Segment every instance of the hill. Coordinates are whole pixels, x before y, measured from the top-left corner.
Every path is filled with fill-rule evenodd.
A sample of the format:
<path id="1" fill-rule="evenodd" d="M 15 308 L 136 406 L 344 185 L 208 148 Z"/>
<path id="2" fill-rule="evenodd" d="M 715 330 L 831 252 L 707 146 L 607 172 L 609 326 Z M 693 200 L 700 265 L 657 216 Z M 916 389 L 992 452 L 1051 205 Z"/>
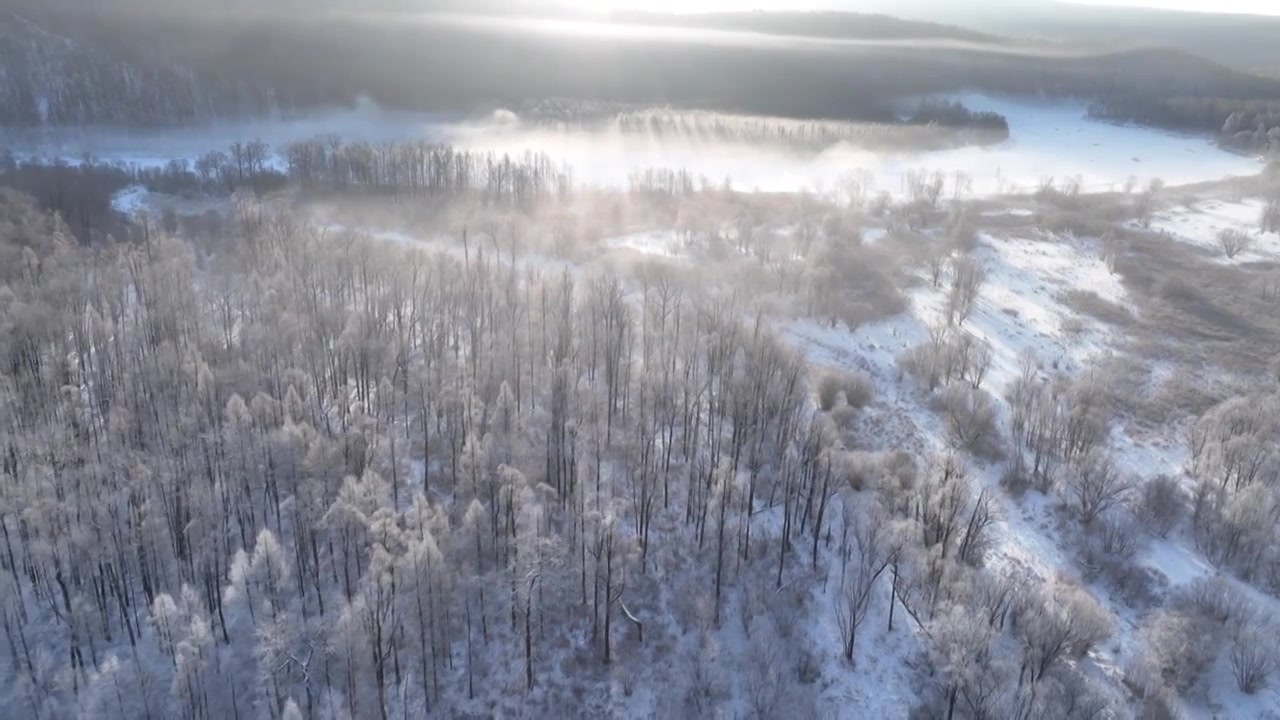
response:
<path id="1" fill-rule="evenodd" d="M 177 5 L 154 8 L 142 0 L 123 0 L 90 8 L 10 0 L 6 30 L 0 30 L 0 126 L 101 124 L 150 125 L 291 112 L 351 103 L 364 96 L 390 108 L 458 114 L 519 106 L 552 98 L 694 108 L 794 117 L 878 121 L 892 119 L 903 98 L 973 89 L 1004 94 L 1086 98 L 1114 105 L 1113 99 L 1213 98 L 1266 104 L 1280 100 L 1280 82 L 1228 68 L 1183 51 L 1144 47 L 1102 52 L 1075 45 L 1034 45 L 928 23 L 912 23 L 879 16 L 799 13 L 685 16 L 624 15 L 611 22 L 588 21 L 559 14 L 398 12 L 394 3 L 375 4 L 376 11 L 353 12 L 348 4 L 332 3 L 306 15 L 294 12 L 291 0 L 219 13 Z M 1197 129 L 1217 131 L 1236 108 L 1227 104 L 1196 120 Z"/>

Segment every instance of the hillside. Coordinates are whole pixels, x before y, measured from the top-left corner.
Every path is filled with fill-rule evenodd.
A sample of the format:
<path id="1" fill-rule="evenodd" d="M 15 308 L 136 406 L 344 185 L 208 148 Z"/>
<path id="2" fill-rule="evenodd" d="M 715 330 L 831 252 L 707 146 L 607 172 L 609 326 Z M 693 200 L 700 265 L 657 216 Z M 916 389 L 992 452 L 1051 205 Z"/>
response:
<path id="1" fill-rule="evenodd" d="M 1242 71 L 1280 75 L 1280 19 L 1272 16 L 1186 12 L 1134 7 L 1085 6 L 1064 2 L 1009 3 L 975 2 L 957 3 L 944 0 L 860 0 L 860 7 L 908 19 L 954 24 L 978 32 L 1012 36 L 1040 38 L 1057 42 L 1164 45 L 1189 51 Z"/>
<path id="2" fill-rule="evenodd" d="M 619 11 L 610 14 L 610 19 L 617 22 L 647 25 L 746 31 L 788 36 L 874 40 L 881 39 L 954 40 L 978 43 L 1001 44 L 1008 42 L 1006 38 L 949 25 L 897 18 L 890 15 L 824 11 L 802 12 L 741 12 L 674 15 L 650 12 Z"/>
<path id="3" fill-rule="evenodd" d="M 678 19 L 647 15 L 644 24 L 583 22 L 555 16 L 535 21 L 523 16 L 403 13 L 388 9 L 358 13 L 338 9 L 306 15 L 290 14 L 288 3 L 214 15 L 200 11 L 141 9 L 133 2 L 74 11 L 57 4 L 34 8 L 25 0 L 13 4 L 0 45 L 6 68 L 0 79 L 0 124 L 11 126 L 95 124 L 150 125 L 292 112 L 351 103 L 363 96 L 389 108 L 452 113 L 483 112 L 552 98 L 654 105 L 807 118 L 886 121 L 899 98 L 970 88 L 994 93 L 1103 99 L 1212 96 L 1268 102 L 1280 98 L 1280 83 L 1234 71 L 1186 53 L 1152 50 L 1097 53 L 1065 47 L 1037 48 L 940 26 L 853 15 L 699 16 L 677 34 L 665 30 Z M 1201 129 L 1218 131 L 1232 110 L 1206 118 Z"/>

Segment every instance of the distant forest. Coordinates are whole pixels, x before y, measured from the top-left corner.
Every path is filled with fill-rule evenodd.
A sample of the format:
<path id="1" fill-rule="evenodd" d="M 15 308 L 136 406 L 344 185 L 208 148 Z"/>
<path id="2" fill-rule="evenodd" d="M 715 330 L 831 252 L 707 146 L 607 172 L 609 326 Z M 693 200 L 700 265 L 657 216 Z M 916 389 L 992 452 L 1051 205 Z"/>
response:
<path id="1" fill-rule="evenodd" d="M 0 29 L 0 61 L 9 71 L 0 76 L 0 126 L 109 124 L 145 126 L 292 112 L 347 104 L 365 96 L 386 107 L 439 112 L 470 112 L 522 106 L 548 97 L 802 118 L 884 122 L 903 98 L 968 89 L 1025 96 L 1088 98 L 1106 116 L 1156 125 L 1222 132 L 1234 114 L 1255 148 L 1259 120 L 1265 136 L 1276 124 L 1274 110 L 1280 100 L 1280 82 L 1230 70 L 1181 51 L 1150 49 L 1101 54 L 1031 53 L 1027 46 L 996 41 L 959 29 L 949 38 L 944 27 L 877 18 L 868 21 L 887 43 L 793 37 L 785 26 L 759 46 L 683 35 L 675 39 L 564 33 L 529 28 L 510 18 L 458 24 L 448 16 L 381 11 L 296 13 L 284 1 L 254 12 L 154 6 L 120 1 L 70 9 L 65 4 L 10 0 L 13 20 Z M 841 39 L 869 34 L 851 29 L 838 32 Z"/>

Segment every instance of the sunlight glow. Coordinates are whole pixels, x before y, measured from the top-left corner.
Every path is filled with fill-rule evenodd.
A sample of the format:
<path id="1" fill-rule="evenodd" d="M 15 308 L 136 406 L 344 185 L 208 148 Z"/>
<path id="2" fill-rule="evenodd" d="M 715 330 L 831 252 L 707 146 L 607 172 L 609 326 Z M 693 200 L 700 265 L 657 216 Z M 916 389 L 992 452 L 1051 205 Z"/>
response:
<path id="1" fill-rule="evenodd" d="M 866 12 L 893 13 L 893 5 L 882 0 L 623 0 L 572 0 L 584 10 L 604 12 L 623 9 L 676 13 L 835 10 Z M 1280 15 L 1280 4 L 1274 0 L 1123 0 L 1060 0 L 1066 4 L 1116 7 L 1140 7 L 1191 12 L 1272 15 Z M 1026 9 L 1036 6 L 1059 4 L 1053 0 L 975 0 L 970 7 L 983 10 L 1019 7 Z M 906 0 L 906 4 L 916 8 L 929 4 L 927 0 Z M 938 0 L 932 0 L 941 5 L 946 4 Z"/>
<path id="2" fill-rule="evenodd" d="M 1083 5 L 1112 6 L 1134 6 L 1190 12 L 1271 15 L 1280 14 L 1280 8 L 1274 0 L 1219 0 L 1211 3 L 1206 0 L 1069 0 L 1072 4 Z"/>

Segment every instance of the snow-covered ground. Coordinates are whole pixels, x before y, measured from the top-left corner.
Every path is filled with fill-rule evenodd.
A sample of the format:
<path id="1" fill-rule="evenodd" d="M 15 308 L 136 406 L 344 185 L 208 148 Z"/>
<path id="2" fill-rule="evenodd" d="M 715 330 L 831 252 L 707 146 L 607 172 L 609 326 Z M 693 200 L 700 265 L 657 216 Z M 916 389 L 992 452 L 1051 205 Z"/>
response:
<path id="1" fill-rule="evenodd" d="M 238 141 L 260 139 L 274 147 L 322 135 L 374 142 L 419 139 L 451 143 L 461 148 L 518 155 L 534 149 L 572 167 L 577 181 L 602 186 L 625 187 L 633 171 L 651 168 L 684 168 L 717 184 L 727 178 L 741 190 L 786 191 L 833 189 L 854 170 L 866 170 L 871 192 L 901 193 L 903 175 L 916 170 L 969 175 L 974 194 L 1033 189 L 1044 179 L 1080 177 L 1086 190 L 1120 189 L 1130 178 L 1160 178 L 1174 185 L 1256 173 L 1258 161 L 1217 148 L 1206 138 L 1177 135 L 1141 127 L 1110 124 L 1089 119 L 1080 104 L 1045 104 L 973 95 L 960 98 L 973 110 L 996 110 L 1010 121 L 1011 139 L 995 146 L 962 148 L 931 153 L 875 152 L 841 143 L 819 153 L 801 153 L 782 148 L 679 137 L 533 127 L 508 112 L 477 120 L 384 111 L 367 106 L 291 119 L 232 123 L 150 132 L 128 132 L 103 128 L 55 130 L 21 134 L 0 129 L 0 147 L 9 147 L 21 155 L 59 156 L 77 162 L 87 153 L 106 160 L 157 166 L 173 159 L 191 159 Z"/>
<path id="2" fill-rule="evenodd" d="M 1121 307 L 1131 306 L 1125 288 L 1100 259 L 1095 241 L 1030 232 L 1011 236 L 982 234 L 973 255 L 990 273 L 977 308 L 963 327 L 992 344 L 996 360 L 984 387 L 1000 396 L 1016 374 L 1021 354 L 1033 353 L 1048 371 L 1077 372 L 1120 345 L 1114 330 L 1074 311 L 1060 299 L 1065 290 L 1085 290 Z M 816 365 L 863 369 L 874 379 L 878 394 L 873 445 L 916 452 L 941 451 L 947 447 L 947 432 L 925 393 L 900 376 L 896 360 L 903 351 L 923 341 L 944 311 L 947 282 L 935 289 L 924 276 L 909 294 L 910 310 L 852 331 L 807 320 L 778 319 L 782 333 Z M 838 581 L 815 581 L 809 593 L 810 622 L 801 629 L 822 664 L 814 708 L 824 717 L 906 718 L 916 696 L 917 669 L 913 664 L 929 642 L 900 611 L 894 632 L 887 631 L 887 604 L 876 602 L 860 636 L 857 666 L 852 671 L 840 658 L 840 641 L 833 601 Z M 976 481 L 999 500 L 1001 520 L 988 566 L 995 571 L 1047 580 L 1061 573 L 1079 577 L 1082 569 L 1058 508 L 1062 498 L 1032 492 L 1014 499 L 999 485 L 1003 464 L 975 461 L 971 467 Z M 1119 700 L 1127 695 L 1122 683 L 1126 666 L 1142 651 L 1142 614 L 1130 608 L 1104 581 L 1087 582 L 1088 590 L 1116 616 L 1115 634 L 1080 663 L 1086 675 L 1105 680 L 1108 693 Z M 1146 539 L 1135 553 L 1134 563 L 1153 572 L 1157 583 L 1170 591 L 1216 574 L 1214 566 L 1184 537 L 1176 533 L 1168 539 Z M 1172 429 L 1168 437 L 1136 436 L 1114 426 L 1109 446 L 1124 471 L 1144 480 L 1162 474 L 1178 475 L 1186 461 L 1185 441 Z M 1280 689 L 1267 688 L 1248 698 L 1237 692 L 1224 658 L 1209 673 L 1210 696 L 1182 702 L 1186 718 L 1263 717 L 1267 708 L 1280 707 Z M 591 263 L 633 254 L 673 262 L 697 262 L 698 249 L 683 246 L 674 231 L 657 228 L 607 237 Z M 753 644 L 741 625 L 729 619 L 707 640 L 726 666 L 747 667 Z M 660 704 L 643 692 L 628 698 L 618 691 L 615 698 L 621 716 L 647 716 Z M 384 230 L 374 235 L 391 242 L 458 250 L 447 237 L 422 238 Z M 727 708 L 746 712 L 744 678 L 729 678 Z M 578 263 L 525 254 L 520 262 L 573 271 L 583 269 Z M 1275 601 L 1238 584 L 1256 601 L 1275 608 Z M 737 618 L 737 608 L 726 610 L 726 617 Z"/>
<path id="3" fill-rule="evenodd" d="M 1190 207 L 1184 206 L 1170 208 L 1157 213 L 1152 219 L 1151 229 L 1169 234 L 1179 241 L 1184 242 L 1206 249 L 1219 256 L 1223 262 L 1247 262 L 1280 257 L 1280 235 L 1259 233 L 1264 204 L 1260 199 L 1252 198 L 1239 201 L 1212 199 L 1192 203 Z M 1248 234 L 1254 238 L 1251 247 L 1230 260 L 1226 258 L 1219 243 L 1219 233 L 1224 230 L 1237 230 Z"/>
<path id="4" fill-rule="evenodd" d="M 985 387 L 999 396 L 1016 375 L 1020 355 L 1028 351 L 1040 359 L 1043 367 L 1073 374 L 1116 347 L 1115 333 L 1091 318 L 1076 315 L 1058 299 L 1064 289 L 1089 290 L 1108 301 L 1127 307 L 1125 288 L 1105 267 L 1092 243 L 1048 235 L 1006 238 L 983 235 L 975 255 L 990 273 L 976 310 L 964 328 L 991 343 L 996 358 Z M 901 352 L 923 341 L 944 312 L 946 290 L 924 285 L 911 293 L 910 311 L 854 331 L 823 326 L 808 320 L 786 323 L 783 331 L 815 364 L 868 370 L 888 410 L 875 420 L 883 435 L 878 441 L 890 447 L 908 437 L 923 438 L 937 449 L 946 448 L 945 432 L 924 393 L 900 378 L 895 361 Z M 1028 573 L 1045 580 L 1060 572 L 1079 577 L 1080 569 L 1054 509 L 1061 500 L 1032 491 L 1016 500 L 998 485 L 1003 465 L 978 463 L 972 470 L 1002 505 L 1002 521 L 990 566 L 1009 573 Z M 1119 692 L 1125 667 L 1143 647 L 1137 632 L 1142 618 L 1105 585 L 1097 581 L 1086 586 L 1118 619 L 1113 637 L 1090 654 L 1085 671 L 1109 678 L 1114 692 Z M 1121 469 L 1142 481 L 1163 474 L 1179 476 L 1188 455 L 1182 435 L 1170 427 L 1168 437 L 1136 439 L 1119 426 L 1113 428 L 1110 448 Z M 1238 692 L 1225 660 L 1221 657 L 1208 678 L 1209 697 L 1182 702 L 1186 718 L 1258 718 L 1280 705 L 1280 688 L 1269 687 L 1250 697 Z M 1141 545 L 1135 560 L 1171 590 L 1218 573 L 1188 538 L 1175 534 L 1168 539 L 1153 539 Z M 1262 608 L 1280 609 L 1275 600 L 1232 580 Z M 1222 215 L 1212 215 L 1197 222 L 1212 223 Z M 1211 213 L 1222 206 L 1203 206 Z"/>
<path id="5" fill-rule="evenodd" d="M 142 211 L 145 207 L 150 193 L 146 188 L 140 185 L 132 185 L 116 193 L 112 200 L 112 208 L 118 212 L 131 217 Z"/>
<path id="6" fill-rule="evenodd" d="M 608 240 L 604 245 L 610 249 L 625 249 L 644 255 L 672 258 L 678 256 L 680 249 L 679 240 L 674 232 L 664 231 L 645 231 Z"/>
<path id="7" fill-rule="evenodd" d="M 664 138 L 532 130 L 509 118 L 464 125 L 437 118 L 386 117 L 366 109 L 324 118 L 133 136 L 88 134 L 56 141 L 53 152 L 90 151 L 104 159 L 149 163 L 194 156 L 236 140 L 257 136 L 274 145 L 330 131 L 346 138 L 382 141 L 416 137 L 445 140 L 465 147 L 513 153 L 535 147 L 575 167 L 578 180 L 605 185 L 624 185 L 631 170 L 646 167 L 684 167 L 715 180 L 731 176 L 739 189 L 786 190 L 832 187 L 853 168 L 869 169 L 879 191 L 899 192 L 903 173 L 916 169 L 971 175 L 975 194 L 1033 187 L 1045 177 L 1082 176 L 1085 189 L 1117 189 L 1131 178 L 1159 177 L 1172 185 L 1256 172 L 1255 161 L 1219 150 L 1205 140 L 1084 120 L 1082 108 L 1064 105 L 1033 105 L 976 96 L 964 98 L 970 108 L 995 110 L 1009 117 L 1014 137 L 999 146 L 914 155 L 876 154 L 841 146 L 811 157 L 775 149 Z M 989 273 L 977 307 L 963 328 L 991 344 L 995 359 L 985 387 L 999 397 L 1018 372 L 1021 355 L 1033 353 L 1047 370 L 1075 373 L 1119 345 L 1114 329 L 1074 310 L 1062 299 L 1066 291 L 1085 291 L 1119 307 L 1132 309 L 1125 287 L 1101 259 L 1096 240 L 1021 231 L 1016 234 L 981 234 L 974 257 Z M 808 320 L 779 320 L 783 334 L 815 364 L 866 370 L 879 392 L 877 425 L 882 446 L 939 450 L 946 446 L 946 432 L 924 393 L 899 377 L 897 356 L 923 341 L 945 314 L 946 288 L 933 288 L 924 278 L 909 293 L 909 311 L 852 331 Z M 833 717 L 904 718 L 914 699 L 909 662 L 924 642 L 910 631 L 885 632 L 882 606 L 873 611 L 859 644 L 863 651 L 858 673 L 837 662 L 839 638 L 828 585 L 814 590 L 814 622 L 806 629 L 819 656 L 830 660 L 819 708 Z M 1003 516 L 990 566 L 1004 572 L 1028 572 L 1043 578 L 1079 571 L 1054 516 L 1057 500 L 1032 492 L 1016 500 L 999 487 L 1000 464 L 976 464 L 974 474 L 1000 501 Z M 1228 228 L 1256 232 L 1261 205 L 1256 201 L 1205 200 L 1191 206 L 1162 210 L 1151 227 L 1217 253 L 1217 232 Z M 1185 440 L 1172 430 L 1167 438 L 1136 437 L 1116 427 L 1109 448 L 1125 471 L 1142 478 L 1179 473 L 1186 459 Z M 1147 542 L 1134 559 L 1176 588 L 1215 573 L 1215 569 L 1185 538 Z M 1116 689 L 1125 664 L 1139 650 L 1138 617 L 1096 583 L 1089 589 L 1118 616 L 1116 635 L 1087 660 L 1090 672 L 1111 678 Z M 593 263 L 630 255 L 684 262 L 692 255 L 672 230 L 658 227 L 605 238 Z M 1212 701 L 1234 709 L 1221 717 L 1259 717 L 1267 707 L 1280 707 L 1280 689 L 1268 688 L 1252 698 L 1239 697 L 1230 678 L 1214 676 Z M 379 230 L 374 236 L 396 244 L 426 244 L 455 254 L 462 251 L 451 239 Z M 131 186 L 113 198 L 116 209 L 130 214 L 145 206 L 146 192 Z M 1280 238 L 1268 235 L 1235 261 L 1280 256 Z M 527 253 L 519 261 L 574 271 L 579 265 Z M 730 629 L 718 637 L 730 653 L 740 653 L 747 642 Z M 1186 705 L 1189 718 L 1215 717 L 1208 703 Z M 877 227 L 863 237 L 868 244 L 881 243 L 887 234 Z M 1032 211 L 1015 209 L 988 214 L 1027 217 Z"/>

